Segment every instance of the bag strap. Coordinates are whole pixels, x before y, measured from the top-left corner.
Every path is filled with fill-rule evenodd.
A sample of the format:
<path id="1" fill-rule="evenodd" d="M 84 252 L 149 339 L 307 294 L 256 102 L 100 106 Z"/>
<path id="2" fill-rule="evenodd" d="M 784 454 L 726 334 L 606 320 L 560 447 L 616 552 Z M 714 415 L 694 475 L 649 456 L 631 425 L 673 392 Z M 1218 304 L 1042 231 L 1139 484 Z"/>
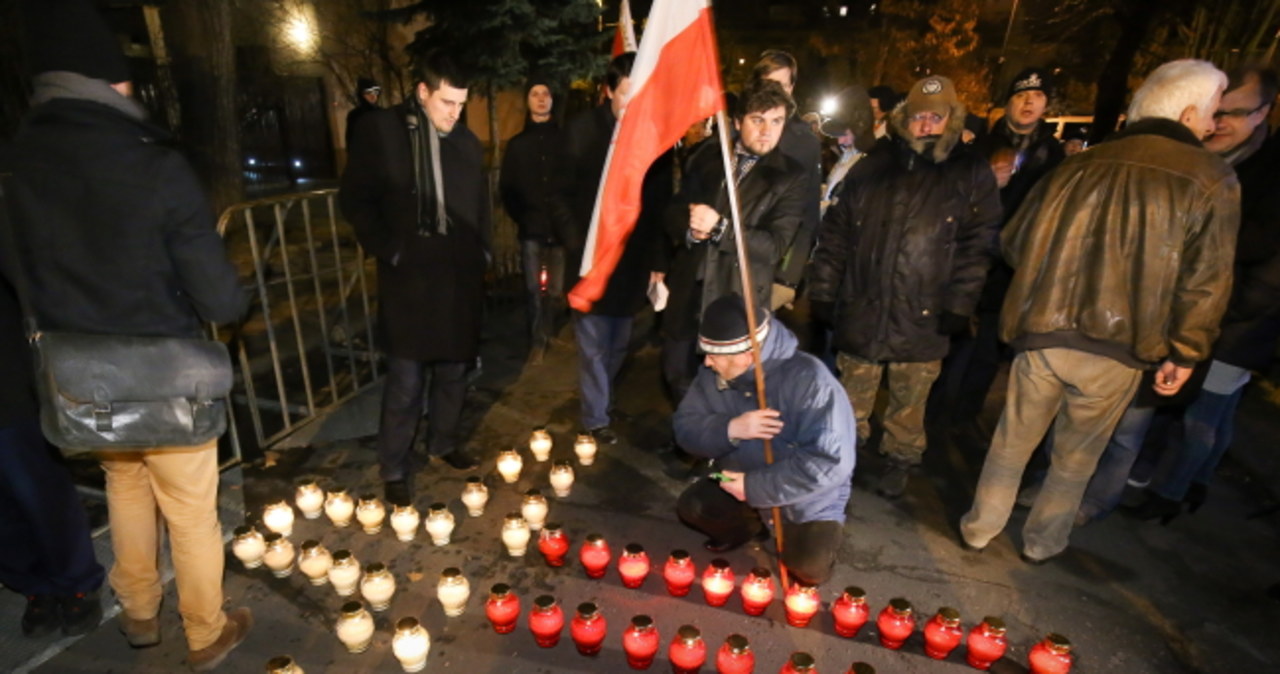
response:
<path id="1" fill-rule="evenodd" d="M 9 174 L 0 174 L 0 229 L 4 230 L 6 238 L 4 249 L 8 252 L 0 256 L 0 271 L 8 271 L 6 275 L 16 291 L 23 314 L 25 331 L 28 339 L 33 341 L 39 333 L 33 308 L 31 303 L 29 279 L 17 243 L 17 218 L 13 216 L 14 207 L 8 196 L 8 184 Z"/>

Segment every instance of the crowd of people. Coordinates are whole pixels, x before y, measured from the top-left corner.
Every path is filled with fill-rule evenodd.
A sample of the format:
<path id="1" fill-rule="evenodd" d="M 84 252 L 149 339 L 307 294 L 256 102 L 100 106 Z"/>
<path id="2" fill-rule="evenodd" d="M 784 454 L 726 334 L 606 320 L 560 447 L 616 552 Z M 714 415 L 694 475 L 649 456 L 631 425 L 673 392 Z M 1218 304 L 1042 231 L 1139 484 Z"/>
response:
<path id="1" fill-rule="evenodd" d="M 1228 76 L 1206 61 L 1178 60 L 1156 68 L 1134 94 L 1125 127 L 1094 147 L 1056 137 L 1044 118 L 1055 96 L 1049 71 L 1031 67 L 1012 78 L 996 122 L 975 125 L 950 78 L 928 74 L 904 92 L 851 85 L 839 94 L 837 113 L 805 120 L 791 98 L 801 69 L 791 54 L 770 49 L 730 104 L 731 128 L 719 137 L 703 122 L 647 169 L 636 227 L 602 297 L 588 312 L 567 311 L 563 295 L 576 281 L 614 128 L 625 115 L 634 53 L 611 60 L 599 104 L 562 124 L 556 82 L 528 81 L 526 127 L 506 146 L 500 199 L 519 230 L 533 367 L 569 318 L 579 357 L 580 427 L 603 444 L 615 443 L 616 386 L 638 312 L 651 303 L 660 315 L 662 376 L 675 409 L 664 461 L 690 468 L 675 513 L 716 551 L 730 550 L 781 526 L 789 543 L 781 558 L 797 581 L 815 586 L 830 577 L 842 536 L 858 449 L 874 442 L 872 411 L 880 409 L 878 450 L 886 458 L 874 489 L 886 499 L 903 497 L 929 448 L 972 430 L 999 370 L 1008 362 L 1009 388 L 957 543 L 980 551 L 1002 532 L 1016 503 L 1030 506 L 1020 545 L 1026 562 L 1041 564 L 1065 551 L 1072 530 L 1117 509 L 1127 484 L 1147 487 L 1134 517 L 1166 520 L 1201 503 L 1232 436 L 1232 417 L 1251 373 L 1270 366 L 1280 332 L 1280 192 L 1275 188 L 1278 154 L 1267 124 L 1278 93 L 1275 72 L 1246 66 Z M 121 335 L 196 336 L 204 321 L 235 322 L 246 303 L 194 173 L 132 98 L 128 67 L 113 37 L 87 2 L 32 3 L 34 106 L 7 159 L 5 292 L 0 292 L 0 338 L 20 355 L 24 314 L 46 328 Z M 387 366 L 376 448 L 386 500 L 410 504 L 422 465 L 413 450 L 426 395 L 428 456 L 466 472 L 482 464 L 461 430 L 467 371 L 478 355 L 492 226 L 482 145 L 461 120 L 471 80 L 450 54 L 437 51 L 416 60 L 411 95 L 393 108 L 379 108 L 377 83 L 361 80 L 338 202 L 364 249 L 377 259 L 380 344 Z M 167 524 L 191 666 L 211 670 L 243 639 L 253 623 L 248 608 L 223 611 L 216 443 L 102 452 L 116 561 L 107 578 L 124 608 L 119 625 L 132 646 L 159 642 L 158 516 Z M 30 385 L 0 388 L 0 498 L 15 515 L 0 526 L 6 548 L 28 552 L 0 563 L 0 582 L 29 596 L 23 632 L 82 634 L 101 618 L 96 592 L 103 581 L 69 477 L 42 436 Z M 1184 430 L 1175 443 L 1143 443 L 1161 409 L 1176 409 Z M 5 380 L 31 382 L 30 363 L 6 357 Z M 730 222 L 730 189 L 740 203 L 741 222 Z M 1026 471 L 1037 451 L 1046 458 L 1042 474 Z"/>

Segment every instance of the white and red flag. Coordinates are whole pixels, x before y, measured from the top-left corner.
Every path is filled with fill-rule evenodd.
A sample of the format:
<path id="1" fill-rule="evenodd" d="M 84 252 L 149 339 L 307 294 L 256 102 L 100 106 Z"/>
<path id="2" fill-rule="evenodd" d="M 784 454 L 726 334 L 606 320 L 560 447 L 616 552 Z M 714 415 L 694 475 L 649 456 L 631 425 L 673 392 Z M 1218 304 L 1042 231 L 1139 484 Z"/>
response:
<path id="1" fill-rule="evenodd" d="M 602 296 L 640 213 L 642 181 L 650 165 L 681 138 L 689 126 L 716 113 L 724 108 L 711 12 L 705 0 L 654 0 L 630 76 L 630 97 L 614 132 L 593 211 L 580 272 L 583 277 L 568 295 L 570 306 L 585 313 Z"/>
<path id="2" fill-rule="evenodd" d="M 629 6 L 629 0 L 622 0 L 620 7 L 619 17 L 612 46 L 611 55 L 615 57 L 623 53 L 637 50 L 637 41 L 635 35 L 634 27 Z"/>

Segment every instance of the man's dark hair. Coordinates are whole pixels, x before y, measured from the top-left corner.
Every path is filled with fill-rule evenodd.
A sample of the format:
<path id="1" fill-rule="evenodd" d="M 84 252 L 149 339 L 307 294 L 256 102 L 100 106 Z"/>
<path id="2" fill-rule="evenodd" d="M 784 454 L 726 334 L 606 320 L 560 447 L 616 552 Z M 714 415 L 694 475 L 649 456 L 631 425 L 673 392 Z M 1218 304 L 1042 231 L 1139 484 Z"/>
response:
<path id="1" fill-rule="evenodd" d="M 763 79 L 775 71 L 785 68 L 790 70 L 791 86 L 795 86 L 798 76 L 798 65 L 796 59 L 786 51 L 770 49 L 763 52 L 759 60 L 753 69 L 753 79 Z"/>
<path id="2" fill-rule="evenodd" d="M 1232 91 L 1246 84 L 1249 77 L 1253 76 L 1257 78 L 1262 105 L 1275 105 L 1276 97 L 1280 92 L 1280 81 L 1275 70 L 1262 66 L 1252 65 L 1254 66 L 1241 66 L 1228 73 L 1229 81 L 1226 91 Z"/>
<path id="3" fill-rule="evenodd" d="M 795 104 L 792 98 L 777 81 L 757 79 L 751 81 L 738 97 L 738 104 L 735 114 L 735 119 L 742 120 L 749 114 L 763 112 L 782 106 L 785 110 L 787 119 L 791 116 L 795 109 Z"/>
<path id="4" fill-rule="evenodd" d="M 606 85 L 610 91 L 615 91 L 622 80 L 629 77 L 635 60 L 636 52 L 625 52 L 612 59 L 607 68 L 606 75 Z"/>
<path id="5" fill-rule="evenodd" d="M 415 81 L 425 83 L 430 90 L 436 91 L 443 82 L 454 88 L 468 89 L 471 76 L 463 67 L 448 54 L 441 50 L 433 50 L 414 60 L 413 73 Z"/>

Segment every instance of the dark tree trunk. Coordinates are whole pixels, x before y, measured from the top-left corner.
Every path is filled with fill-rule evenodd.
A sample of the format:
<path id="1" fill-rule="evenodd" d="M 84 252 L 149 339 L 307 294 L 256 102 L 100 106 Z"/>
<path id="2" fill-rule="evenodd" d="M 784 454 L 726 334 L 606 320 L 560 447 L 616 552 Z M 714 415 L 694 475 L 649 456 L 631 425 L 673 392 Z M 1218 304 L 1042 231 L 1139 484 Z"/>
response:
<path id="1" fill-rule="evenodd" d="M 1178 4 L 1172 0 L 1135 0 L 1116 10 L 1116 16 L 1121 32 L 1097 81 L 1097 93 L 1094 112 L 1094 121 L 1090 132 L 1089 143 L 1093 144 L 1101 141 L 1115 129 L 1124 110 L 1128 94 L 1128 78 L 1132 70 L 1136 55 L 1143 45 L 1150 30 L 1163 16 Z"/>

